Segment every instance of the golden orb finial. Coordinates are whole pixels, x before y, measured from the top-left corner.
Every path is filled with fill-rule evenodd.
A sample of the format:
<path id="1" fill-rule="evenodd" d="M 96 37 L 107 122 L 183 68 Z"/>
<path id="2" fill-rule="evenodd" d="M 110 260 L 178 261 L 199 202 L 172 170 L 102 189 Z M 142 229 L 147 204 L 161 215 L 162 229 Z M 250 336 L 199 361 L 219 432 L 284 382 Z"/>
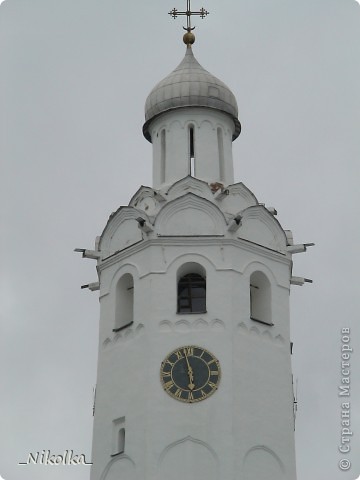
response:
<path id="1" fill-rule="evenodd" d="M 183 36 L 183 42 L 189 47 L 195 43 L 195 36 L 191 31 L 187 31 Z"/>

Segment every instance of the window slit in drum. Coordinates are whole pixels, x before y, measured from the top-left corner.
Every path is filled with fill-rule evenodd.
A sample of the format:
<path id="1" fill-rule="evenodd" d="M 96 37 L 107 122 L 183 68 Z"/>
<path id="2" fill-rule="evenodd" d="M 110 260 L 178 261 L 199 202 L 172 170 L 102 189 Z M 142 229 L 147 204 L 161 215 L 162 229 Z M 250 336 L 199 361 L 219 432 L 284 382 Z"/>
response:
<path id="1" fill-rule="evenodd" d="M 189 150 L 190 174 L 191 176 L 195 176 L 195 157 L 194 132 L 194 128 L 192 125 L 189 129 Z"/>
<path id="2" fill-rule="evenodd" d="M 220 182 L 224 181 L 225 177 L 224 153 L 223 134 L 222 129 L 218 127 L 217 131 L 218 143 L 219 164 L 219 170 Z"/>
<path id="3" fill-rule="evenodd" d="M 161 132 L 161 164 L 160 166 L 161 170 L 160 175 L 161 179 L 161 183 L 165 183 L 166 173 L 166 132 L 164 128 Z"/>

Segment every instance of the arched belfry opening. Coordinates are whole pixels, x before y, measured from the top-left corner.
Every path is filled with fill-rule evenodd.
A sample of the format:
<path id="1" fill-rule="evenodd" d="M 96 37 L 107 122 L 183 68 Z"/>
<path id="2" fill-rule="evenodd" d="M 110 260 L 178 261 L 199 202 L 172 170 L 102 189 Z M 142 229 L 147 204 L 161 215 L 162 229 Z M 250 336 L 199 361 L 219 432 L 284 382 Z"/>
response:
<path id="1" fill-rule="evenodd" d="M 265 274 L 260 271 L 256 271 L 251 274 L 250 281 L 250 317 L 252 320 L 267 324 L 272 325 L 272 315 L 271 292 L 271 285 L 269 280 Z"/>
<path id="2" fill-rule="evenodd" d="M 190 273 L 180 278 L 178 282 L 178 302 L 177 313 L 206 313 L 206 279 L 200 275 L 195 273 Z"/>
<path id="3" fill-rule="evenodd" d="M 187 314 L 196 313 L 206 313 L 206 271 L 200 264 L 194 263 L 186 263 L 178 270 L 177 279 L 177 313 Z"/>
<path id="4" fill-rule="evenodd" d="M 133 276 L 129 273 L 125 273 L 118 281 L 116 287 L 115 312 L 115 322 L 114 331 L 119 331 L 129 326 L 133 323 L 134 319 L 134 281 Z"/>

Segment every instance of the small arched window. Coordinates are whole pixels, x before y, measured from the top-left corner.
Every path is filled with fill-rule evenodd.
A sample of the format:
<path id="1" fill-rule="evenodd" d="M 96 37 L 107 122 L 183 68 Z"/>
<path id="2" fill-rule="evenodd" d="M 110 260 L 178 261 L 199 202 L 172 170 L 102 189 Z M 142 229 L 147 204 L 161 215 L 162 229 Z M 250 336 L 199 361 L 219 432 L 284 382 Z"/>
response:
<path id="1" fill-rule="evenodd" d="M 180 278 L 178 281 L 178 289 L 177 294 L 178 302 L 177 313 L 202 313 L 206 312 L 206 279 L 202 275 L 195 273 L 188 273 Z"/>
<path id="2" fill-rule="evenodd" d="M 115 327 L 112 331 L 119 331 L 128 326 L 132 324 L 133 320 L 134 296 L 134 283 L 133 278 L 131 274 L 127 273 L 122 276 L 118 282 L 116 288 L 116 297 L 115 320 Z"/>
<path id="3" fill-rule="evenodd" d="M 118 453 L 120 454 L 124 453 L 125 449 L 125 428 L 121 428 L 118 433 Z"/>
<path id="4" fill-rule="evenodd" d="M 112 449 L 113 453 L 110 455 L 113 457 L 117 455 L 123 454 L 125 451 L 125 417 L 121 417 L 113 421 L 113 438 L 112 440 L 113 444 Z"/>
<path id="5" fill-rule="evenodd" d="M 259 271 L 252 273 L 250 279 L 250 319 L 266 324 L 273 325 L 272 320 L 271 295 L 271 286 L 269 281 L 265 274 Z"/>

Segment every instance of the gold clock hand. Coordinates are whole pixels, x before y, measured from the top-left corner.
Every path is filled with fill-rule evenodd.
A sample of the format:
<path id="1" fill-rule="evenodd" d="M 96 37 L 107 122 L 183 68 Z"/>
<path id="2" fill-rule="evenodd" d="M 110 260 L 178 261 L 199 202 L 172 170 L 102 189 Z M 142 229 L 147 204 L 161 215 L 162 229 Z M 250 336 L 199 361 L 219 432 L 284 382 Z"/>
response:
<path id="1" fill-rule="evenodd" d="M 189 370 L 192 370 L 190 365 L 189 362 L 188 358 L 185 352 L 185 357 L 187 364 Z"/>
<path id="2" fill-rule="evenodd" d="M 187 363 L 188 369 L 189 382 L 188 386 L 190 390 L 193 390 L 195 386 L 193 382 L 194 380 L 193 370 L 192 369 L 189 362 L 187 355 L 185 353 L 185 358 Z"/>

